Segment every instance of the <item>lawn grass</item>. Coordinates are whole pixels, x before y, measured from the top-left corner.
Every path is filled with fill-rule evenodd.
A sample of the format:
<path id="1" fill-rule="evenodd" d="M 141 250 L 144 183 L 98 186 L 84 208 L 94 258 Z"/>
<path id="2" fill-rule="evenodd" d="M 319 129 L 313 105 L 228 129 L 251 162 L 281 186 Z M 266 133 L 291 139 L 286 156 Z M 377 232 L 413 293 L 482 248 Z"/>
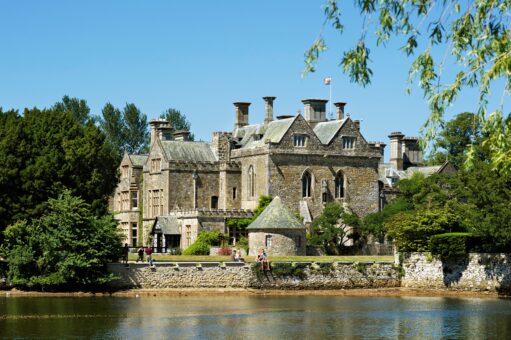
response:
<path id="1" fill-rule="evenodd" d="M 394 258 L 393 256 L 368 256 L 358 255 L 356 256 L 280 256 L 270 257 L 270 261 L 275 262 L 393 262 Z M 194 256 L 172 255 L 167 255 L 153 254 L 153 258 L 157 261 L 168 262 L 224 262 L 231 261 L 230 256 Z M 249 256 L 244 259 L 247 262 L 255 262 L 255 256 Z M 135 254 L 129 254 L 129 261 L 136 261 L 137 255 Z"/>

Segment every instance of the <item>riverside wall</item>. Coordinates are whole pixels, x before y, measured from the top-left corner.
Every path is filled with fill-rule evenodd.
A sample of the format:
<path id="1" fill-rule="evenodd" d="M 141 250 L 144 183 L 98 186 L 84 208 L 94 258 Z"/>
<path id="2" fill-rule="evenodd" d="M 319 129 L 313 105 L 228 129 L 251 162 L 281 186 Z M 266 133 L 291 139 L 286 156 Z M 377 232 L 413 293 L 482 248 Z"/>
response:
<path id="1" fill-rule="evenodd" d="M 424 289 L 450 290 L 473 291 L 485 291 L 501 293 L 507 293 L 511 292 L 511 254 L 495 254 L 473 253 L 461 258 L 445 260 L 432 256 L 428 253 L 403 253 L 398 256 L 403 268 L 401 282 L 401 287 Z"/>
<path id="2" fill-rule="evenodd" d="M 109 264 L 108 270 L 120 278 L 112 283 L 112 288 L 122 289 L 137 288 L 149 289 L 180 288 L 233 288 L 278 289 L 339 289 L 399 287 L 399 270 L 393 263 L 343 263 L 339 262 L 326 264 L 307 263 L 287 264 L 274 263 L 272 272 L 262 271 L 253 267 L 253 264 L 235 263 L 202 262 L 184 263 L 159 263 L 153 267 L 143 264 Z"/>
<path id="3" fill-rule="evenodd" d="M 119 278 L 112 283 L 112 288 L 120 289 L 139 288 L 149 289 L 180 288 L 224 288 L 285 289 L 339 289 L 400 287 L 424 290 L 488 292 L 508 294 L 511 292 L 511 254 L 470 254 L 463 258 L 443 260 L 428 253 L 403 253 L 396 255 L 395 263 L 380 262 L 370 263 L 337 262 L 331 263 L 273 263 L 271 271 L 262 271 L 250 264 L 231 262 L 186 262 L 168 263 L 158 262 L 153 268 L 145 264 L 131 263 L 127 265 L 118 263 L 109 264 L 108 270 Z"/>

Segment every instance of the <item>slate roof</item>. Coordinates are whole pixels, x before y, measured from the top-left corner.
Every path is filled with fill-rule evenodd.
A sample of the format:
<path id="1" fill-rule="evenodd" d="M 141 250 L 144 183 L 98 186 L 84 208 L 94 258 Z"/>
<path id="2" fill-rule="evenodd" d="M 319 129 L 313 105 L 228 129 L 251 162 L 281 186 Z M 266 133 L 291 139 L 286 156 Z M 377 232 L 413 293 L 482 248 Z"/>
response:
<path id="1" fill-rule="evenodd" d="M 141 155 L 131 154 L 132 155 L 128 155 L 134 167 L 142 167 L 145 163 L 148 157 L 148 155 L 146 154 Z"/>
<path id="2" fill-rule="evenodd" d="M 346 121 L 346 119 L 341 120 L 336 120 L 317 123 L 314 129 L 314 132 L 321 142 L 323 144 L 329 144 L 341 128 Z"/>
<path id="3" fill-rule="evenodd" d="M 277 195 L 265 209 L 247 228 L 247 230 L 276 229 L 305 229 L 304 225 L 285 207 L 280 198 Z"/>
<path id="4" fill-rule="evenodd" d="M 203 142 L 181 141 L 161 141 L 162 146 L 166 156 L 170 160 L 195 161 L 209 162 L 213 162 L 218 161 L 212 149 L 210 144 Z"/>
<path id="5" fill-rule="evenodd" d="M 296 117 L 295 117 L 272 121 L 267 124 L 259 124 L 249 125 L 236 129 L 233 134 L 233 138 L 241 138 L 240 145 L 244 148 L 254 148 L 262 146 L 268 142 L 276 143 L 280 142 L 283 137 L 290 127 L 296 118 Z M 254 140 L 254 135 L 263 136 L 260 138 Z"/>
<path id="6" fill-rule="evenodd" d="M 181 235 L 181 228 L 180 224 L 178 220 L 175 216 L 160 216 L 155 219 L 155 221 L 153 225 L 153 233 L 156 232 L 160 232 L 160 230 L 162 234 L 177 235 Z"/>

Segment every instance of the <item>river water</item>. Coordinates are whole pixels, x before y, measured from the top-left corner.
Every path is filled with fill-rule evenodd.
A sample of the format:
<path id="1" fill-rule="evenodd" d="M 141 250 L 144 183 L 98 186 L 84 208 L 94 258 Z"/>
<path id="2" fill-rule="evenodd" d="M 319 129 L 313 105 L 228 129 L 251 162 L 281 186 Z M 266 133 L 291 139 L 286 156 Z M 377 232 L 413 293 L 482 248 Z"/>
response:
<path id="1" fill-rule="evenodd" d="M 17 338 L 159 338 L 185 339 L 190 338 L 267 339 L 393 338 L 511 339 L 511 299 L 450 298 L 438 297 L 365 297 L 323 296 L 230 296 L 157 297 L 124 298 L 118 297 L 79 297 L 75 298 L 15 297 L 0 298 L 0 337 Z"/>

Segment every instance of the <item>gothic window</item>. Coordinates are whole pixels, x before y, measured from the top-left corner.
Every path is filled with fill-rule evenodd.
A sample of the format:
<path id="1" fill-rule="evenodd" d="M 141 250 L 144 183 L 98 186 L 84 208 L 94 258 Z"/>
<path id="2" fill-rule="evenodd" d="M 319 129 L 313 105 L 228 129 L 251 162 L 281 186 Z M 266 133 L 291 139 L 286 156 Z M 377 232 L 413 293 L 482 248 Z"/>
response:
<path id="1" fill-rule="evenodd" d="M 335 179 L 335 198 L 344 198 L 345 196 L 345 177 L 343 173 L 339 171 L 336 176 Z"/>
<path id="2" fill-rule="evenodd" d="M 255 193 L 255 175 L 254 171 L 253 166 L 250 166 L 248 172 L 248 191 L 249 197 L 254 197 Z"/>
<path id="3" fill-rule="evenodd" d="M 305 135 L 294 135 L 294 146 L 297 147 L 305 147 L 306 145 L 307 140 L 307 136 Z"/>
<path id="4" fill-rule="evenodd" d="M 355 143 L 355 137 L 342 137 L 342 143 L 343 149 L 354 149 Z"/>
<path id="5" fill-rule="evenodd" d="M 312 179 L 312 178 L 311 174 L 307 171 L 303 174 L 302 179 L 302 197 L 311 197 Z"/>

